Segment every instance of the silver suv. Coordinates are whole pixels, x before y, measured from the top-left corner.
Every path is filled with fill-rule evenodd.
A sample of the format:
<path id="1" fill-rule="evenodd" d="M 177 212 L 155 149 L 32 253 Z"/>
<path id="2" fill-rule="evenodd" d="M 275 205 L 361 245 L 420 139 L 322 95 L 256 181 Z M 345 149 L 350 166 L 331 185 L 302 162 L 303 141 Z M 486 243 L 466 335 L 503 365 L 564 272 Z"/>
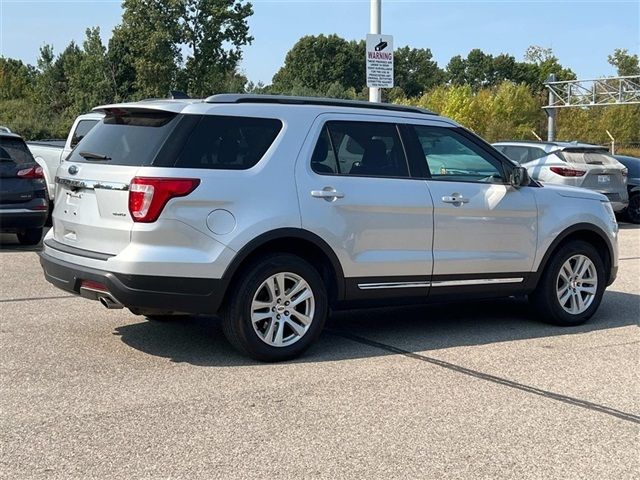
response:
<path id="1" fill-rule="evenodd" d="M 599 306 L 605 287 L 615 280 L 618 263 L 616 220 L 607 197 L 589 190 L 541 185 L 529 179 L 526 171 L 473 134 L 446 118 L 413 107 L 311 98 L 217 94 L 204 100 L 146 101 L 97 107 L 106 117 L 81 141 L 58 172 L 53 227 L 46 237 L 41 260 L 47 280 L 65 290 L 96 300 L 109 308 L 128 308 L 134 313 L 157 319 L 180 314 L 221 314 L 224 333 L 238 349 L 256 359 L 268 361 L 290 359 L 302 353 L 320 334 L 330 309 L 432 300 L 499 297 L 527 294 L 543 320 L 561 325 L 578 325 L 591 317 Z"/>

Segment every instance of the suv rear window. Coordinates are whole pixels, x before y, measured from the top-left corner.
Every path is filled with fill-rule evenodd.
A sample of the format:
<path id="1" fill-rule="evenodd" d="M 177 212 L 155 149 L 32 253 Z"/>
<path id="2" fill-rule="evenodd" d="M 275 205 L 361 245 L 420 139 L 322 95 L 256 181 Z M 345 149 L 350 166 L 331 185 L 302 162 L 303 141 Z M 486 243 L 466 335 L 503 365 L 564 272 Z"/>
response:
<path id="1" fill-rule="evenodd" d="M 0 136 L 0 162 L 5 163 L 11 163 L 15 165 L 20 165 L 24 164 L 35 163 L 35 161 L 25 142 L 20 138 Z"/>
<path id="2" fill-rule="evenodd" d="M 276 119 L 245 117 L 221 116 L 203 116 L 191 133 L 176 160 L 174 166 L 182 168 L 194 168 L 240 170 L 248 169 L 257 164 L 275 140 L 282 127 L 282 122 Z"/>
<path id="3" fill-rule="evenodd" d="M 559 153 L 560 155 L 567 163 L 596 165 L 615 165 L 617 162 L 614 157 L 610 155 L 605 151 L 583 150 L 568 150 L 566 149 Z"/>
<path id="4" fill-rule="evenodd" d="M 67 160 L 75 162 L 102 162 L 111 165 L 147 166 L 152 164 L 157 152 L 173 129 L 177 121 L 177 114 L 170 112 L 142 110 L 116 110 L 108 113 L 106 117 L 90 130 L 82 140 L 82 144 L 73 150 Z M 109 157 L 104 160 L 96 160 L 88 155 Z"/>

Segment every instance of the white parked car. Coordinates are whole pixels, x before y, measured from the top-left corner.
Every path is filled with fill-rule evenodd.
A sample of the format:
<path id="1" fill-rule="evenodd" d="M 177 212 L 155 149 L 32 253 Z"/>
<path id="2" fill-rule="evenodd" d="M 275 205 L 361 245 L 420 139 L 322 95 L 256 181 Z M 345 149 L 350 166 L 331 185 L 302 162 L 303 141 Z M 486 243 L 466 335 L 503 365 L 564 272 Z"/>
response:
<path id="1" fill-rule="evenodd" d="M 585 188 L 604 194 L 610 201 L 615 212 L 623 211 L 628 206 L 628 196 L 626 183 L 628 170 L 601 146 L 574 142 L 560 142 L 506 141 L 492 144 L 495 148 L 512 160 L 517 162 L 528 170 L 529 175 L 540 182 Z"/>
<path id="2" fill-rule="evenodd" d="M 588 190 L 540 184 L 530 180 L 526 170 L 453 121 L 415 107 L 328 99 L 252 95 L 215 95 L 204 100 L 160 100 L 102 106 L 95 110 L 106 114 L 59 169 L 52 229 L 45 238 L 41 259 L 46 279 L 59 288 L 100 302 L 108 308 L 129 308 L 133 313 L 154 317 L 182 313 L 221 314 L 224 333 L 239 350 L 259 360 L 284 360 L 302 354 L 321 333 L 330 308 L 527 295 L 543 321 L 564 325 L 578 325 L 596 313 L 605 289 L 615 279 L 618 266 L 617 225 L 608 197 Z"/>

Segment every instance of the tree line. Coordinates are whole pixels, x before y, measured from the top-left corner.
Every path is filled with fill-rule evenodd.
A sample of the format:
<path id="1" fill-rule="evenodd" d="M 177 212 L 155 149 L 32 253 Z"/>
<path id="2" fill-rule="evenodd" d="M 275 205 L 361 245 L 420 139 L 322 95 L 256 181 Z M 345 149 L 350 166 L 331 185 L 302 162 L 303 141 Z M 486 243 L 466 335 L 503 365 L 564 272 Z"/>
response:
<path id="1" fill-rule="evenodd" d="M 253 42 L 247 22 L 253 11 L 251 3 L 235 0 L 124 0 L 122 22 L 114 29 L 107 45 L 101 40 L 99 27 L 89 28 L 81 45 L 72 42 L 57 55 L 50 45 L 42 46 L 36 66 L 28 65 L 19 60 L 0 57 L 0 122 L 29 138 L 63 137 L 76 116 L 100 104 L 163 97 L 171 90 L 181 90 L 196 98 L 220 92 L 289 94 L 356 99 L 366 99 L 368 95 L 365 76 L 365 42 L 344 39 L 336 35 L 304 36 L 292 47 L 269 85 L 249 81 L 239 68 L 243 47 Z M 520 61 L 510 54 L 491 55 L 475 48 L 465 56 L 455 55 L 443 68 L 436 62 L 430 49 L 405 46 L 394 51 L 395 88 L 383 90 L 383 101 L 423 106 L 454 119 L 491 141 L 508 138 L 529 138 L 546 135 L 546 115 L 541 107 L 547 102 L 543 83 L 552 72 L 558 81 L 577 78 L 569 66 L 562 65 L 551 49 L 534 46 L 529 47 Z M 640 105 L 561 110 L 558 120 L 558 138 L 603 143 L 608 142 L 607 129 L 619 143 L 640 142 Z M 638 56 L 618 48 L 607 59 L 620 75 L 640 75 Z"/>

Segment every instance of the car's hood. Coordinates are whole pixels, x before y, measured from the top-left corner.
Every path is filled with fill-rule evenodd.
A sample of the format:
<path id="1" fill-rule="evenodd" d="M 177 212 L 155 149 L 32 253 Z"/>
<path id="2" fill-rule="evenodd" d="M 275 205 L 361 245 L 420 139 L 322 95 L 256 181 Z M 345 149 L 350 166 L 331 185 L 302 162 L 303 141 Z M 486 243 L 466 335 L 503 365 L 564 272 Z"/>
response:
<path id="1" fill-rule="evenodd" d="M 608 201 L 606 196 L 597 192 L 583 188 L 577 187 L 556 185 L 554 184 L 543 184 L 543 188 L 551 190 L 561 196 L 566 197 L 587 199 L 601 201 Z"/>

